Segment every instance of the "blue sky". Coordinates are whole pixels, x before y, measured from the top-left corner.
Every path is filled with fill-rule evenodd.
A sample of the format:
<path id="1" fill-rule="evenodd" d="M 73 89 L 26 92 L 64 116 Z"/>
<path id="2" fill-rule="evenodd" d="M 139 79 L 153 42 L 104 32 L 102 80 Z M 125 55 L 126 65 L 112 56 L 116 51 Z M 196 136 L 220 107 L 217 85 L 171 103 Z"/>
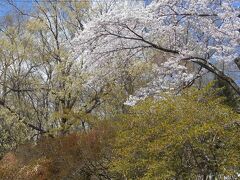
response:
<path id="1" fill-rule="evenodd" d="M 233 3 L 234 6 L 238 8 L 240 8 L 240 2 L 238 1 L 237 1 Z"/>
<path id="2" fill-rule="evenodd" d="M 14 4 L 15 4 L 22 9 L 22 8 L 27 10 L 28 9 L 32 7 L 32 4 L 33 0 L 13 0 Z M 4 0 L 0 0 L 0 16 L 4 16 L 5 15 L 12 10 L 12 7 Z"/>

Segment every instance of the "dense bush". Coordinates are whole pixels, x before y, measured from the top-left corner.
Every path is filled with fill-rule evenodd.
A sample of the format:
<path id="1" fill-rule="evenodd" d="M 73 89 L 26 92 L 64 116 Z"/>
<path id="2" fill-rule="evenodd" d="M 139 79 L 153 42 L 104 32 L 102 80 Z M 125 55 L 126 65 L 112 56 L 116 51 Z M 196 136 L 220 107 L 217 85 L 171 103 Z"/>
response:
<path id="1" fill-rule="evenodd" d="M 222 103 L 224 99 L 217 96 L 210 87 L 200 91 L 195 89 L 183 92 L 181 96 L 175 96 L 163 95 L 161 99 L 157 101 L 150 98 L 134 107 L 130 111 L 128 115 L 123 115 L 118 123 L 119 128 L 115 142 L 115 157 L 112 163 L 112 170 L 115 174 L 116 179 L 199 179 L 205 179 L 208 177 L 228 177 L 237 178 L 237 174 L 240 170 L 240 145 L 239 140 L 240 136 L 239 129 L 239 123 L 240 117 L 230 108 Z"/>
<path id="2" fill-rule="evenodd" d="M 76 133 L 54 138 L 42 138 L 36 145 L 30 144 L 23 146 L 16 151 L 5 155 L 0 164 L 0 179 L 40 179 L 104 179 L 109 179 L 107 172 L 107 167 L 111 153 L 109 145 L 109 137 L 112 137 L 112 133 L 109 127 L 105 124 L 83 133 Z"/>
<path id="3" fill-rule="evenodd" d="M 212 88 L 207 88 L 203 90 L 192 89 L 184 91 L 181 95 L 174 96 L 167 94 L 163 94 L 158 100 L 149 98 L 130 108 L 128 112 L 119 116 L 115 121 L 101 121 L 101 123 L 93 125 L 92 129 L 82 132 L 59 136 L 54 138 L 48 137 L 43 138 L 35 144 L 27 144 L 19 148 L 14 152 L 7 153 L 0 163 L 0 179 L 78 179 L 160 179 L 194 179 L 221 178 L 225 177 L 237 179 L 237 174 L 240 170 L 240 161 L 239 124 L 240 116 L 229 107 L 224 104 L 224 98 L 218 97 L 218 92 L 212 90 Z"/>

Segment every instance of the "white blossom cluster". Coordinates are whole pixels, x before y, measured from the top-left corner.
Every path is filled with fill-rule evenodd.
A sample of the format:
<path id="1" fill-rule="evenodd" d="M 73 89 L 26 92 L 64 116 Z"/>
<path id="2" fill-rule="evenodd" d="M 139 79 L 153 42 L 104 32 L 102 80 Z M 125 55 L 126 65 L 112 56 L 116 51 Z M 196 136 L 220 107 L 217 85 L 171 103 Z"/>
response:
<path id="1" fill-rule="evenodd" d="M 151 68 L 154 76 L 146 87 L 140 88 L 135 95 L 130 96 L 126 104 L 136 104 L 129 101 L 135 102 L 140 99 L 149 95 L 157 93 L 162 90 L 176 89 L 191 81 L 202 72 L 195 69 L 190 70 L 187 66 L 188 62 L 194 60 L 203 60 L 207 62 L 217 64 L 225 62 L 229 64 L 233 63 L 234 59 L 239 56 L 239 44 L 240 40 L 239 31 L 240 24 L 239 9 L 233 8 L 231 0 L 155 0 L 148 7 L 140 6 L 127 6 L 122 3 L 118 3 L 108 11 L 102 13 L 102 14 L 92 18 L 86 25 L 85 29 L 77 34 L 72 43 L 73 43 L 75 48 L 74 55 L 83 61 L 83 65 L 86 71 L 99 75 L 93 77 L 100 81 L 101 77 L 112 77 L 116 75 L 118 61 L 136 63 L 139 61 L 149 61 L 154 53 L 160 57 L 162 53 L 167 53 L 168 55 L 163 62 L 159 62 Z"/>

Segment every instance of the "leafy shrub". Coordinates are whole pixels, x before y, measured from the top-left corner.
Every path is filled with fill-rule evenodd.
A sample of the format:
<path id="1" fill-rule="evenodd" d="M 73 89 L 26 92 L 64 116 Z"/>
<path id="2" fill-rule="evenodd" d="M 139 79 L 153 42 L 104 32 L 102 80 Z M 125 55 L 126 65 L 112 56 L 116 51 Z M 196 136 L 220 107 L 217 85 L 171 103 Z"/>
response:
<path id="1" fill-rule="evenodd" d="M 161 99 L 157 101 L 150 98 L 131 108 L 129 114 L 122 116 L 117 124 L 119 129 L 117 133 L 114 148 L 115 156 L 111 164 L 111 169 L 117 179 L 196 179 L 198 178 L 203 179 L 209 176 L 216 177 L 230 177 L 237 178 L 237 172 L 240 172 L 240 145 L 239 141 L 240 137 L 239 128 L 239 124 L 240 116 L 229 107 L 222 103 L 224 99 L 217 96 L 215 91 L 208 87 L 202 90 L 193 89 L 186 91 L 181 95 L 177 96 L 163 95 Z"/>
<path id="2" fill-rule="evenodd" d="M 7 154 L 0 162 L 0 179 L 42 179 L 88 179 L 92 178 L 103 179 L 108 179 L 107 169 L 108 161 L 111 152 L 108 143 L 112 133 L 111 129 L 105 122 L 104 124 L 86 132 L 71 134 L 54 138 L 47 137 L 43 138 L 35 145 L 31 144 L 25 145 L 18 149 L 15 153 L 11 153 L 12 159 L 15 159 L 13 163 L 4 164 L 7 158 Z"/>
<path id="3" fill-rule="evenodd" d="M 225 99 L 218 96 L 218 92 L 214 91 L 210 86 L 202 90 L 192 89 L 184 91 L 181 95 L 175 96 L 167 94 L 163 94 L 160 100 L 149 98 L 130 108 L 127 114 L 118 115 L 118 121 L 112 122 L 102 121 L 93 128 L 85 132 L 74 133 L 53 138 L 47 137 L 43 138 L 36 144 L 30 143 L 18 148 L 16 152 L 7 153 L 0 162 L 0 179 L 37 179 L 41 180 L 46 179 L 75 179 L 79 180 L 96 179 L 207 179 L 208 176 L 220 178 L 226 177 L 237 179 L 237 172 L 240 172 L 240 148 L 239 137 L 240 139 L 239 127 L 240 115 L 235 112 L 228 106 L 223 103 Z"/>

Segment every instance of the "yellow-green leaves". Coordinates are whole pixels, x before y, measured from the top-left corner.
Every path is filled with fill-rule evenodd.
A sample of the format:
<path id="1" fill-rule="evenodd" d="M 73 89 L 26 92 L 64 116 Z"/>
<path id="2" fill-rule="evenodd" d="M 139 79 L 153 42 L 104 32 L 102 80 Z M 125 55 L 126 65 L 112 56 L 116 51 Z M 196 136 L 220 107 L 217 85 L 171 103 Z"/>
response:
<path id="1" fill-rule="evenodd" d="M 30 32 L 34 32 L 42 30 L 47 30 L 47 27 L 44 21 L 40 19 L 30 19 L 32 20 L 28 20 L 28 22 L 26 24 L 26 29 L 30 31 Z"/>
<path id="2" fill-rule="evenodd" d="M 131 109 L 129 113 L 120 118 L 118 125 L 119 129 L 115 143 L 115 148 L 116 156 L 112 163 L 112 170 L 116 175 L 132 179 L 158 179 L 181 178 L 193 178 L 199 176 L 214 174 L 217 176 L 224 175 L 231 175 L 233 178 L 237 172 L 232 169 L 239 168 L 240 154 L 237 150 L 240 145 L 238 141 L 239 137 L 239 127 L 234 126 L 234 122 L 240 118 L 239 115 L 234 112 L 228 107 L 220 102 L 223 102 L 209 86 L 202 90 L 192 89 L 184 92 L 178 96 L 162 95 L 162 99 L 158 101 L 151 99 L 147 99 Z"/>
<path id="3" fill-rule="evenodd" d="M 11 150 L 15 148 L 19 145 L 23 143 L 28 138 L 28 134 L 27 128 L 21 119 L 20 121 L 17 115 L 8 111 L 7 109 L 1 108 L 0 109 L 0 157 L 7 151 Z"/>

